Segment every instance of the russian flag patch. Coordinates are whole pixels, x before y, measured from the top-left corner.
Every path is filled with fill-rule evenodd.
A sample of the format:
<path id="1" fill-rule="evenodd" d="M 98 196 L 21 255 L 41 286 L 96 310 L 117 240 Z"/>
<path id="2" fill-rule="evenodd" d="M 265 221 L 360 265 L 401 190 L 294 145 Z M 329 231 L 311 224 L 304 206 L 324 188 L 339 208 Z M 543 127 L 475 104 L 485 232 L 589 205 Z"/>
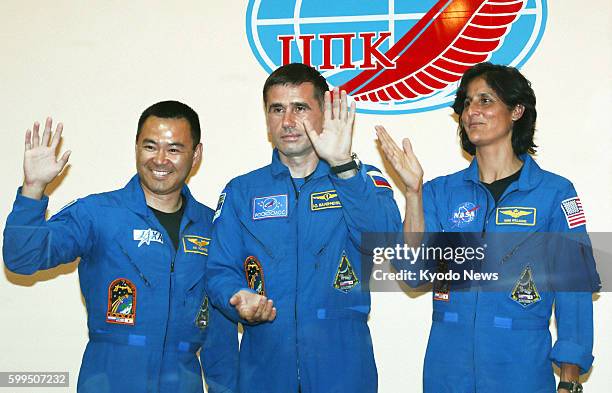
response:
<path id="1" fill-rule="evenodd" d="M 393 189 L 392 188 L 390 184 L 384 177 L 382 173 L 378 171 L 368 171 L 367 174 L 369 176 L 376 187 L 384 187 L 389 189 Z"/>

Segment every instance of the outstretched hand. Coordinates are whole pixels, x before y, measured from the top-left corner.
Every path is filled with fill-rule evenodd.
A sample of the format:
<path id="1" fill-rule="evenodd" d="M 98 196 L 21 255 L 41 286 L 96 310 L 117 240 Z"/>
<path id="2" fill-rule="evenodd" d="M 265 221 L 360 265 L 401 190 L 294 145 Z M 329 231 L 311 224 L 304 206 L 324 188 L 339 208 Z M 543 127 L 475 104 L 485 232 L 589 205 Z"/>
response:
<path id="1" fill-rule="evenodd" d="M 275 319 L 276 315 L 276 309 L 273 305 L 273 301 L 268 299 L 264 296 L 245 290 L 240 290 L 231 297 L 229 303 L 236 308 L 236 310 L 241 318 L 251 323 L 258 323 L 271 321 Z"/>
<path id="2" fill-rule="evenodd" d="M 58 123 L 55 133 L 52 133 L 52 120 L 49 116 L 46 120 L 44 131 L 41 138 L 39 134 L 40 123 L 35 122 L 32 129 L 27 130 L 25 136 L 24 171 L 24 181 L 22 189 L 22 195 L 36 199 L 42 198 L 45 188 L 63 169 L 67 164 L 71 151 L 67 151 L 58 159 L 56 153 L 61 137 L 63 127 L 63 123 Z"/>
<path id="3" fill-rule="evenodd" d="M 333 92 L 325 92 L 324 101 L 324 118 L 323 129 L 320 133 L 314 129 L 308 120 L 304 120 L 304 127 L 318 156 L 322 159 L 328 162 L 329 166 L 336 166 L 348 163 L 351 159 L 351 149 L 353 128 L 355 117 L 355 103 L 353 102 L 349 107 L 347 104 L 347 95 L 346 91 L 339 92 L 338 88 L 334 88 Z"/>
<path id="4" fill-rule="evenodd" d="M 413 151 L 411 144 L 408 138 L 402 139 L 403 151 L 399 147 L 382 126 L 375 126 L 376 132 L 383 151 L 386 158 L 397 172 L 401 178 L 406 188 L 406 193 L 419 193 L 422 187 L 424 172 L 416 156 Z"/>

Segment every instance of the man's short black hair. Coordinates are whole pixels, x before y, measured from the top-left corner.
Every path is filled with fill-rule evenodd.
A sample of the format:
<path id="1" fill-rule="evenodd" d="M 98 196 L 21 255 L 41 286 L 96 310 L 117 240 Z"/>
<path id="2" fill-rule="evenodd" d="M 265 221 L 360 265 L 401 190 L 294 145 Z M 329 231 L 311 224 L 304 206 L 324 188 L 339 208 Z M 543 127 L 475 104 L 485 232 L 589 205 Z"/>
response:
<path id="1" fill-rule="evenodd" d="M 136 136 L 136 140 L 138 140 L 143 125 L 147 119 L 151 116 L 167 119 L 185 119 L 189 124 L 194 148 L 200 143 L 201 133 L 199 118 L 198 114 L 192 108 L 185 104 L 178 101 L 169 100 L 156 103 L 144 110 L 139 119 L 137 132 Z"/>
<path id="2" fill-rule="evenodd" d="M 306 83 L 312 83 L 314 87 L 314 95 L 322 109 L 323 105 L 325 92 L 329 91 L 329 87 L 324 77 L 314 68 L 301 63 L 291 63 L 280 67 L 277 69 L 269 76 L 264 84 L 263 91 L 263 99 L 265 104 L 267 104 L 267 93 L 270 88 L 277 85 L 292 85 L 297 86 Z"/>
<path id="3" fill-rule="evenodd" d="M 524 112 L 520 119 L 514 121 L 512 129 L 512 147 L 515 155 L 527 153 L 531 154 L 535 153 L 534 135 L 537 116 L 535 94 L 530 83 L 516 68 L 503 65 L 496 65 L 489 62 L 484 62 L 473 66 L 465 72 L 462 78 L 452 107 L 455 113 L 461 116 L 464 108 L 467 91 L 470 82 L 477 78 L 483 78 L 487 84 L 497 95 L 511 112 L 518 105 L 524 106 Z M 475 147 L 470 141 L 460 119 L 459 124 L 459 133 L 463 150 L 475 156 Z"/>

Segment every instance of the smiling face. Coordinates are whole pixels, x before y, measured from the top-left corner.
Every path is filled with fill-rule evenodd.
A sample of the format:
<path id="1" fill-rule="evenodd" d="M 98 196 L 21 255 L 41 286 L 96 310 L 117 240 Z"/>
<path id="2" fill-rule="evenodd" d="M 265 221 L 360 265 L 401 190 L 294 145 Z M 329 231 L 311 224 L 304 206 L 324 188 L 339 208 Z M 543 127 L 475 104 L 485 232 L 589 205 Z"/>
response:
<path id="1" fill-rule="evenodd" d="M 323 114 L 320 102 L 315 98 L 313 83 L 306 82 L 298 85 L 285 84 L 272 86 L 266 93 L 266 121 L 270 140 L 284 158 L 306 156 L 314 153 L 313 147 L 303 125 L 303 120 L 307 119 L 317 132 L 322 132 L 323 122 Z"/>
<path id="2" fill-rule="evenodd" d="M 202 145 L 198 144 L 194 149 L 189 122 L 182 118 L 161 118 L 154 116 L 149 116 L 143 124 L 136 145 L 136 156 L 137 170 L 145 196 L 149 195 L 158 196 L 168 195 L 174 193 L 179 194 L 182 187 L 192 168 L 198 164 L 201 158 Z"/>
<path id="3" fill-rule="evenodd" d="M 520 104 L 511 110 L 507 106 L 483 78 L 477 78 L 469 83 L 463 110 L 461 114 L 461 121 L 469 140 L 476 148 L 495 145 L 499 146 L 507 144 L 512 150 L 512 130 L 513 122 L 519 119 L 522 115 L 524 108 Z"/>

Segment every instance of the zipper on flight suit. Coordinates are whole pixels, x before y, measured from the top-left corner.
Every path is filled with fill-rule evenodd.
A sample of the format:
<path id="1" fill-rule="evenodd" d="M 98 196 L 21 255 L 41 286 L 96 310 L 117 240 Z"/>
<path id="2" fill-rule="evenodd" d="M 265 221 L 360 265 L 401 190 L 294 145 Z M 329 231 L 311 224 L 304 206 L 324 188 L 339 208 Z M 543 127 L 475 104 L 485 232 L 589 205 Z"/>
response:
<path id="1" fill-rule="evenodd" d="M 178 249 L 179 248 L 175 249 L 170 237 L 168 235 L 169 243 L 170 247 L 173 252 L 170 267 L 170 277 L 168 297 L 167 317 L 166 321 L 163 341 L 162 348 L 162 355 L 160 365 L 160 368 L 163 363 L 163 355 L 167 340 L 167 336 L 169 325 L 172 299 L 174 276 L 174 266 L 177 254 L 178 254 Z M 180 243 L 182 236 L 186 229 L 190 226 L 191 222 L 188 222 L 182 230 L 179 226 L 179 234 L 178 238 Z M 166 230 L 162 224 L 162 229 L 168 234 Z M 184 217 L 185 211 L 182 216 Z M 186 201 L 182 202 L 186 204 Z"/>
<path id="2" fill-rule="evenodd" d="M 295 334 L 296 360 L 296 367 L 298 386 L 298 392 L 301 392 L 300 368 L 299 355 L 299 334 L 297 312 L 298 314 L 298 307 L 297 302 L 298 296 L 299 268 L 299 206 L 300 192 L 294 181 L 292 177 L 290 176 L 291 183 L 293 187 L 295 195 L 296 200 L 294 209 L 296 216 L 296 277 L 295 279 L 296 291 L 294 299 L 294 312 Z M 305 184 L 308 178 L 306 178 L 303 184 Z"/>
<path id="3" fill-rule="evenodd" d="M 301 392 L 300 370 L 299 357 L 299 341 L 298 336 L 299 334 L 297 312 L 298 314 L 298 308 L 297 303 L 298 295 L 297 291 L 299 279 L 299 230 L 299 207 L 300 191 L 296 185 L 294 179 L 290 176 L 291 183 L 295 193 L 296 201 L 295 205 L 296 219 L 296 282 L 295 280 L 296 290 L 294 301 L 294 314 L 295 330 L 296 334 L 295 338 L 296 352 L 296 365 L 298 385 L 298 392 Z M 310 180 L 314 172 L 305 177 L 302 187 Z"/>
<path id="4" fill-rule="evenodd" d="M 481 238 L 484 239 L 487 231 L 487 226 L 492 213 L 496 211 L 497 208 L 501 203 L 504 200 L 512 193 L 518 191 L 518 189 L 513 190 L 508 193 L 504 192 L 498 201 L 495 203 L 491 212 L 488 211 L 489 203 L 489 194 L 493 197 L 490 191 L 484 186 L 480 183 L 477 183 L 477 186 L 485 192 L 486 200 L 486 204 L 485 215 L 481 234 Z M 473 320 L 474 332 L 475 330 L 478 311 L 479 295 L 479 290 L 475 292 L 474 315 Z M 473 357 L 474 387 L 478 393 L 476 383 L 477 380 L 476 375 L 476 350 L 475 346 L 476 340 L 474 340 Z"/>

